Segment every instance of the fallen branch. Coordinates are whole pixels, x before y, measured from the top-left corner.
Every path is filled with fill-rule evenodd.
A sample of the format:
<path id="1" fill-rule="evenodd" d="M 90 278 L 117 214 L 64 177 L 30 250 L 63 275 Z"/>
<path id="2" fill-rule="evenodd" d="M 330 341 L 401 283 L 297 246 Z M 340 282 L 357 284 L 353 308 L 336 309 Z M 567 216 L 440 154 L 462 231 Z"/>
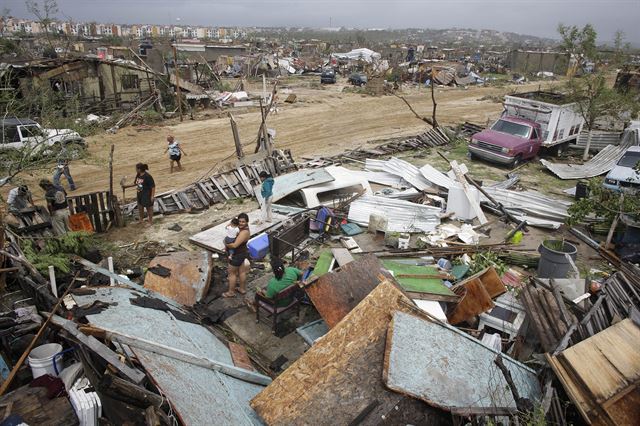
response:
<path id="1" fill-rule="evenodd" d="M 423 117 L 419 115 L 411 105 L 404 97 L 397 94 L 393 94 L 403 101 L 414 115 L 420 120 L 421 120 L 427 123 L 433 127 L 433 128 L 437 128 L 438 124 L 434 120 L 427 117 Z"/>

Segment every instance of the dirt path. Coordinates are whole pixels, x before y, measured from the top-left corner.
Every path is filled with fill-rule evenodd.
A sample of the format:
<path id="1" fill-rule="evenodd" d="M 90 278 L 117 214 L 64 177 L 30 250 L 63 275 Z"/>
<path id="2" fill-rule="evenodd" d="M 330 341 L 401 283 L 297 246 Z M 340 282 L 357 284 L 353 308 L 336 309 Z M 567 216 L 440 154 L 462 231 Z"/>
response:
<path id="1" fill-rule="evenodd" d="M 72 163 L 71 170 L 78 187 L 77 194 L 109 189 L 108 155 L 111 144 L 115 144 L 114 167 L 114 191 L 121 197 L 119 180 L 126 175 L 130 181 L 134 174 L 134 165 L 139 162 L 147 163 L 156 182 L 158 193 L 184 186 L 198 179 L 219 161 L 233 153 L 233 141 L 228 118 L 213 118 L 199 121 L 187 121 L 140 131 L 132 127 L 121 129 L 116 135 L 102 134 L 88 138 L 90 155 L 87 159 Z M 291 149 L 295 158 L 312 155 L 336 153 L 376 140 L 415 135 L 427 127 L 411 113 L 401 100 L 394 96 L 373 97 L 352 93 L 341 93 L 342 84 L 313 90 L 311 78 L 301 78 L 288 87 L 299 96 L 296 104 L 282 104 L 278 114 L 270 116 L 269 127 L 277 130 L 276 143 L 277 148 Z M 516 90 L 521 92 L 538 89 L 539 83 L 526 85 L 502 87 L 445 88 L 437 89 L 438 119 L 443 124 L 456 124 L 466 120 L 481 123 L 497 116 L 502 111 L 502 105 L 488 98 Z M 184 171 L 170 174 L 168 157 L 163 153 L 166 144 L 165 139 L 168 133 L 174 134 L 188 155 L 183 159 Z M 257 110 L 235 116 L 243 143 L 251 143 L 256 138 L 260 115 Z M 423 88 L 409 88 L 404 90 L 404 94 L 418 112 L 424 115 L 431 115 L 431 103 L 428 89 Z M 47 172 L 22 177 L 38 194 L 37 179 L 49 176 Z M 252 152 L 252 147 L 248 147 L 246 152 Z"/>

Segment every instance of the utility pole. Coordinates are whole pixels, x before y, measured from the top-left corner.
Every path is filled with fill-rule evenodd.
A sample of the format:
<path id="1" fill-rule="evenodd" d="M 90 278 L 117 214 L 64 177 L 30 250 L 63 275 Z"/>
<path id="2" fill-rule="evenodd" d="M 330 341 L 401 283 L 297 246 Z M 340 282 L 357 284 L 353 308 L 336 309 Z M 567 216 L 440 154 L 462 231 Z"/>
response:
<path id="1" fill-rule="evenodd" d="M 172 45 L 174 60 L 175 75 L 176 85 L 176 93 L 179 113 L 181 123 L 183 120 L 183 114 L 181 100 L 181 91 L 179 77 L 177 55 L 177 49 L 175 45 Z"/>

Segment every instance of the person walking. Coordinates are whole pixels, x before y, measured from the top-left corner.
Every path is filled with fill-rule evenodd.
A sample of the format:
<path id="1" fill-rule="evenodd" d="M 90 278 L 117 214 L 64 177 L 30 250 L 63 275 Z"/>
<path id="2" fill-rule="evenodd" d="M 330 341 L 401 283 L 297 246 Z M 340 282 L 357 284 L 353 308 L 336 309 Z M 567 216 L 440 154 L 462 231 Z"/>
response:
<path id="1" fill-rule="evenodd" d="M 181 158 L 184 153 L 185 157 L 187 155 L 182 148 L 179 142 L 170 134 L 167 138 L 168 145 L 165 151 L 169 153 L 170 163 L 170 173 L 173 173 L 174 163 L 177 163 L 178 170 L 183 170 L 181 163 Z"/>
<path id="2" fill-rule="evenodd" d="M 261 171 L 259 175 L 262 181 L 261 190 L 261 195 L 263 199 L 263 202 L 261 206 L 261 220 L 256 221 L 256 224 L 261 224 L 265 222 L 272 223 L 272 209 L 273 189 L 275 181 L 271 175 L 264 171 Z"/>
<path id="3" fill-rule="evenodd" d="M 76 186 L 72 176 L 70 172 L 69 165 L 70 162 L 68 152 L 65 146 L 62 144 L 60 153 L 57 160 L 57 165 L 53 175 L 53 185 L 63 188 L 60 181 L 62 175 L 64 175 L 71 191 L 76 191 Z"/>
<path id="4" fill-rule="evenodd" d="M 246 280 L 248 271 L 251 266 L 247 266 L 249 254 L 247 243 L 249 241 L 251 233 L 249 227 L 249 218 L 246 213 L 242 213 L 237 216 L 239 232 L 233 243 L 226 243 L 224 247 L 234 251 L 229 260 L 228 271 L 228 291 L 222 294 L 226 298 L 235 297 L 237 291 L 242 295 L 246 294 Z"/>
<path id="5" fill-rule="evenodd" d="M 62 187 L 54 185 L 49 179 L 44 179 L 39 182 L 39 185 L 45 193 L 45 199 L 47 203 L 47 207 L 51 216 L 51 222 L 54 233 L 58 236 L 61 236 L 67 233 L 70 229 L 69 219 L 70 213 L 68 207 L 66 191 Z"/>
<path id="6" fill-rule="evenodd" d="M 143 223 L 144 217 L 144 211 L 146 208 L 148 224 L 152 226 L 153 218 L 153 209 L 155 194 L 155 182 L 152 176 L 148 173 L 149 165 L 142 163 L 138 163 L 136 166 L 136 172 L 135 185 L 137 189 L 137 205 L 139 217 L 139 223 Z"/>

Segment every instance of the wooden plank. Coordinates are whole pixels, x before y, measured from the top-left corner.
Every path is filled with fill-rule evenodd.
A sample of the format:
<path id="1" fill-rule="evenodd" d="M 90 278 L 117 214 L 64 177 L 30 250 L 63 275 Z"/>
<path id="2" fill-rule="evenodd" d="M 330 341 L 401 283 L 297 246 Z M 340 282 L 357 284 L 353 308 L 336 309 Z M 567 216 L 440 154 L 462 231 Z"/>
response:
<path id="1" fill-rule="evenodd" d="M 235 366 L 249 371 L 256 371 L 252 364 L 247 351 L 244 346 L 233 342 L 228 343 L 232 359 Z"/>
<path id="2" fill-rule="evenodd" d="M 455 160 L 450 162 L 450 164 L 459 183 L 476 214 L 481 224 L 487 223 L 488 221 L 482 210 L 479 203 L 473 196 L 470 191 L 466 180 L 456 161 Z"/>
<path id="3" fill-rule="evenodd" d="M 375 255 L 370 254 L 362 257 L 356 261 L 349 263 L 335 271 L 323 275 L 317 280 L 304 288 L 314 305 L 331 330 L 359 303 L 375 288 L 382 279 L 387 279 L 394 282 L 393 277 L 384 268 Z"/>
<path id="4" fill-rule="evenodd" d="M 90 200 L 91 213 L 94 221 L 94 229 L 100 233 L 106 231 L 105 224 L 102 223 L 99 211 L 97 194 L 94 193 L 89 196 Z"/>
<path id="5" fill-rule="evenodd" d="M 61 327 L 90 349 L 97 355 L 114 367 L 121 373 L 136 384 L 141 384 L 146 377 L 146 375 L 140 371 L 132 368 L 121 362 L 119 356 L 113 351 L 92 336 L 87 336 L 78 330 L 76 325 L 73 321 L 67 320 L 54 314 L 52 317 L 52 323 Z"/>
<path id="6" fill-rule="evenodd" d="M 235 196 L 239 198 L 241 196 L 230 182 L 225 174 L 221 174 L 220 176 L 225 183 L 226 183 L 228 188 L 230 189 Z"/>
<path id="7" fill-rule="evenodd" d="M 339 266 L 343 266 L 355 260 L 351 253 L 345 248 L 332 248 L 331 250 L 332 254 L 336 261 Z"/>
<path id="8" fill-rule="evenodd" d="M 211 176 L 210 179 L 220 193 L 226 200 L 229 200 L 230 199 L 229 195 L 225 192 L 217 181 L 215 177 L 216 176 Z M 220 175 L 217 176 L 220 177 Z"/>
<path id="9" fill-rule="evenodd" d="M 312 425 L 348 425 L 362 413 L 375 406 L 365 418 L 359 418 L 361 425 L 379 424 L 381 418 L 394 410 L 402 396 L 385 388 L 381 379 L 386 330 L 393 312 L 398 311 L 409 312 L 412 303 L 391 281 L 383 281 L 341 321 L 251 401 L 251 405 L 266 424 L 297 424 L 301 422 Z M 401 424 L 421 424 L 417 418 L 408 418 Z M 419 414 L 407 411 L 406 415 Z"/>
<path id="10" fill-rule="evenodd" d="M 238 169 L 237 167 L 237 173 L 239 176 L 239 178 L 242 183 L 250 196 L 253 195 L 253 188 L 250 180 L 245 173 L 243 167 L 239 167 Z"/>

